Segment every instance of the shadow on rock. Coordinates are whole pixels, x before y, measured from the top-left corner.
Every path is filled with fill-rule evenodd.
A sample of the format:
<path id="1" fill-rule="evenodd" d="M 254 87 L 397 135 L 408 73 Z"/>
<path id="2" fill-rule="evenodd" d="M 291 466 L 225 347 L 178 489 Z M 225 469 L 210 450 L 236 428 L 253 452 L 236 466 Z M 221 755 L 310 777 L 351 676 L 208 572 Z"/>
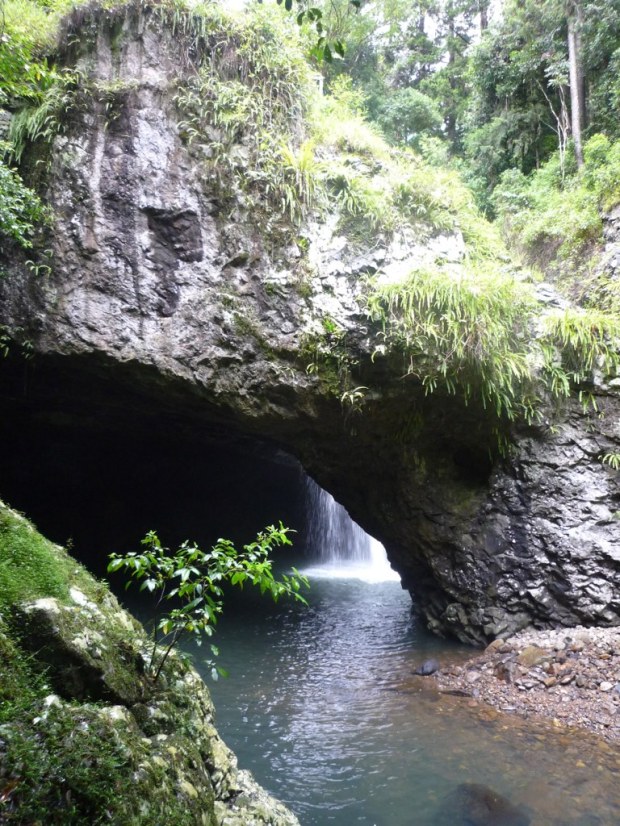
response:
<path id="1" fill-rule="evenodd" d="M 445 798 L 437 814 L 436 826 L 529 826 L 532 818 L 521 808 L 514 805 L 507 799 L 484 785 L 466 783 L 460 785 Z"/>

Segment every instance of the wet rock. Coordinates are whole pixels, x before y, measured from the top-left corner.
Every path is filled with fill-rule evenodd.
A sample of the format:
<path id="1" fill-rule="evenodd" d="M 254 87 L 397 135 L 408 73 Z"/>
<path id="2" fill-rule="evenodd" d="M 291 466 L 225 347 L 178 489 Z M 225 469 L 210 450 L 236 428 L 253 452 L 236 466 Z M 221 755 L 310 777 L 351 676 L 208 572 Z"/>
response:
<path id="1" fill-rule="evenodd" d="M 458 671 L 454 669 L 442 671 L 437 680 L 440 693 L 469 689 L 467 675 L 473 671 L 481 676 L 475 686 L 480 700 L 496 708 L 528 717 L 545 718 L 558 727 L 565 725 L 582 727 L 615 744 L 620 738 L 620 629 L 616 628 L 587 629 L 575 626 L 568 637 L 565 629 L 558 631 L 524 631 L 506 641 L 513 653 L 505 656 L 497 646 L 490 647 Z M 528 668 L 518 663 L 519 655 L 531 648 L 547 651 L 544 661 Z"/>
<path id="2" fill-rule="evenodd" d="M 420 676 L 429 676 L 433 674 L 438 671 L 440 667 L 439 663 L 436 659 L 432 659 L 432 658 L 425 661 L 419 666 L 415 670 L 413 673 Z"/>
<path id="3" fill-rule="evenodd" d="M 513 683 L 518 676 L 518 668 L 516 662 L 512 659 L 507 661 L 498 663 L 495 667 L 494 674 L 498 679 L 508 683 Z"/>
<path id="4" fill-rule="evenodd" d="M 521 809 L 515 806 L 506 798 L 482 784 L 465 783 L 460 785 L 451 793 L 447 796 L 440 808 L 437 817 L 437 826 L 528 826 L 531 822 L 530 816 Z"/>
<path id="5" fill-rule="evenodd" d="M 485 653 L 489 653 L 500 652 L 504 645 L 504 641 L 498 638 L 492 641 L 486 648 Z"/>
<path id="6" fill-rule="evenodd" d="M 468 683 L 472 684 L 478 681 L 482 676 L 480 672 L 473 670 L 471 670 L 466 673 L 465 678 Z"/>
<path id="7" fill-rule="evenodd" d="M 548 656 L 548 652 L 536 646 L 532 645 L 525 648 L 517 657 L 517 662 L 527 668 L 529 668 L 540 663 Z"/>

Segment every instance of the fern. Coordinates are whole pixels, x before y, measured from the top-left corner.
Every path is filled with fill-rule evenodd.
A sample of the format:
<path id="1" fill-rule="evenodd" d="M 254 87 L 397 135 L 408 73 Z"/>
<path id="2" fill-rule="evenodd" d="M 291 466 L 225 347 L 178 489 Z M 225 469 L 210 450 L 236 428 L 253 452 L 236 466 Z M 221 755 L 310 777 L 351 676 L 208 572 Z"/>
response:
<path id="1" fill-rule="evenodd" d="M 475 399 L 498 416 L 513 419 L 530 405 L 529 395 L 525 390 L 531 379 L 526 327 L 535 305 L 532 294 L 515 279 L 497 274 L 489 269 L 477 269 L 437 267 L 417 270 L 401 283 L 375 283 L 368 299 L 368 312 L 371 318 L 381 322 L 388 347 L 402 352 L 406 358 L 406 374 L 417 377 L 428 394 L 441 390 L 451 395 L 460 394 L 466 402 Z"/>

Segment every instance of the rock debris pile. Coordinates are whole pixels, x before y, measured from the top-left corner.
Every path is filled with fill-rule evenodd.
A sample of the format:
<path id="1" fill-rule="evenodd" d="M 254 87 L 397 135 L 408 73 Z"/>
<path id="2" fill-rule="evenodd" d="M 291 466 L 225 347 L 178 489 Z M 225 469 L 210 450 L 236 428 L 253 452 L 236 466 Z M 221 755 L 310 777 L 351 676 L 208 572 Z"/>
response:
<path id="1" fill-rule="evenodd" d="M 436 674 L 440 691 L 468 697 L 472 703 L 484 702 L 501 711 L 550 720 L 557 726 L 577 726 L 588 730 L 610 741 L 620 741 L 620 628 L 592 629 L 577 627 L 550 631 L 524 631 L 505 641 L 497 640 L 490 644 L 483 654 L 465 664 L 446 667 Z"/>

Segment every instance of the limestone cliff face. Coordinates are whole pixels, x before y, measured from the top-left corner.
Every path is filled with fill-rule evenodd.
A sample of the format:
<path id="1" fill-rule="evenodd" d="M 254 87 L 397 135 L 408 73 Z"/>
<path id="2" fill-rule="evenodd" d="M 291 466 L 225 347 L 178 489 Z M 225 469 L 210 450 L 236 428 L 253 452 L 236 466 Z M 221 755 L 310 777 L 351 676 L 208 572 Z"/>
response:
<path id="1" fill-rule="evenodd" d="M 113 114 L 96 97 L 70 116 L 65 130 L 53 144 L 48 196 L 55 213 L 52 274 L 46 278 L 15 267 L 11 277 L 0 282 L 0 323 L 25 330 L 37 353 L 28 388 L 30 404 L 83 418 L 85 398 L 118 427 L 122 427 L 122 407 L 128 405 L 185 429 L 227 428 L 271 440 L 298 457 L 308 471 L 347 507 L 354 518 L 386 543 L 390 559 L 434 630 L 478 643 L 528 624 L 620 622 L 620 533 L 616 517 L 620 494 L 617 474 L 597 459 L 620 445 L 618 390 L 598 388 L 599 415 L 584 415 L 571 403 L 549 427 L 516 434 L 516 449 L 509 460 L 490 460 L 491 422 L 483 409 L 441 394 L 427 396 L 394 359 L 371 357 L 381 339 L 359 307 L 364 275 L 380 268 L 398 270 L 433 258 L 459 258 L 463 244 L 459 235 L 401 233 L 368 245 L 351 242 L 336 230 L 336 217 L 308 220 L 299 232 L 278 245 L 263 234 L 241 198 L 226 207 L 206 176 L 200 151 L 185 141 L 173 97 L 181 66 L 178 41 L 160 33 L 143 10 L 112 26 L 99 25 L 93 45 L 75 58 L 85 77 L 121 90 Z M 20 372 L 4 365 L 5 388 L 18 387 Z M 355 388 L 365 387 L 363 410 L 355 405 Z M 4 394 L 7 416 L 14 410 L 10 388 Z M 236 152 L 243 164 L 243 141 Z"/>

